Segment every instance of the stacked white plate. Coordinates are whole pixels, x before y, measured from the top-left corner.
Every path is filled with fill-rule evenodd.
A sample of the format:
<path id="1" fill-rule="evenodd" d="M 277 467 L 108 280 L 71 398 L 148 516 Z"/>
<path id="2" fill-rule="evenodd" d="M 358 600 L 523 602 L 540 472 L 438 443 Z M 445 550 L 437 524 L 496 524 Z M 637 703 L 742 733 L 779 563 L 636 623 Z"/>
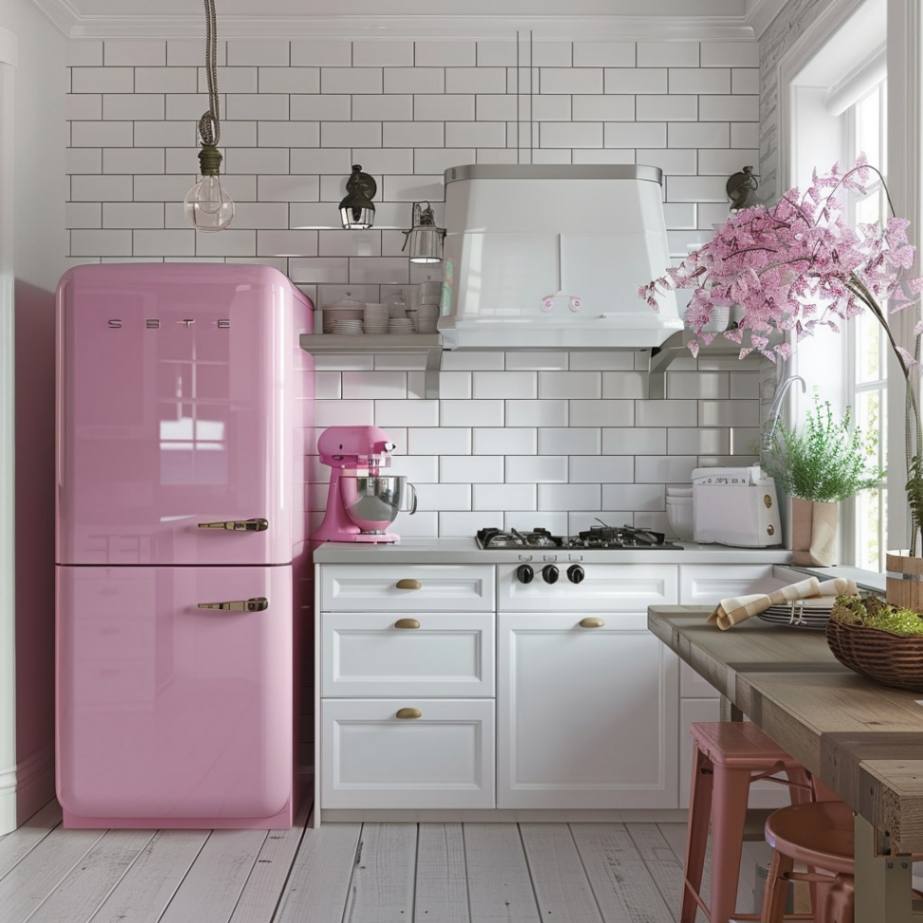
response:
<path id="1" fill-rule="evenodd" d="M 348 320 L 361 322 L 363 318 L 364 304 L 346 297 L 339 302 L 323 307 L 323 333 L 335 333 L 336 322 Z"/>
<path id="2" fill-rule="evenodd" d="M 361 320 L 355 319 L 342 319 L 338 318 L 334 321 L 333 328 L 333 334 L 338 335 L 356 336 L 363 334 L 363 325 Z"/>
<path id="3" fill-rule="evenodd" d="M 800 600 L 789 603 L 772 606 L 764 612 L 759 614 L 760 619 L 769 623 L 811 630 L 824 631 L 831 614 L 832 597 L 820 597 Z"/>
<path id="4" fill-rule="evenodd" d="M 670 529 L 677 538 L 682 541 L 692 541 L 694 532 L 692 486 L 666 486 L 666 500 L 667 518 Z"/>
<path id="5" fill-rule="evenodd" d="M 388 333 L 389 317 L 389 306 L 381 303 L 367 303 L 364 308 L 363 314 L 364 328 L 366 334 L 381 335 Z"/>
<path id="6" fill-rule="evenodd" d="M 408 335 L 414 332 L 411 318 L 403 317 L 391 317 L 388 326 L 388 333 L 394 335 Z"/>

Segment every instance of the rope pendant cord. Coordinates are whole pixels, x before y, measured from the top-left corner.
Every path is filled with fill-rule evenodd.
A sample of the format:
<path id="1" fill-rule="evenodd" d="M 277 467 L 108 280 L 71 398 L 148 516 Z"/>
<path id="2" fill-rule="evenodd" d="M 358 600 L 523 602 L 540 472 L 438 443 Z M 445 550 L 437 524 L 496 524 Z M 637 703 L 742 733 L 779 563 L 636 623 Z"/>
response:
<path id="1" fill-rule="evenodd" d="M 201 116 L 198 125 L 199 133 L 203 147 L 215 147 L 220 141 L 220 116 L 217 86 L 216 61 L 217 55 L 217 34 L 215 0 L 204 0 L 206 15 L 206 74 L 209 102 L 209 110 Z"/>

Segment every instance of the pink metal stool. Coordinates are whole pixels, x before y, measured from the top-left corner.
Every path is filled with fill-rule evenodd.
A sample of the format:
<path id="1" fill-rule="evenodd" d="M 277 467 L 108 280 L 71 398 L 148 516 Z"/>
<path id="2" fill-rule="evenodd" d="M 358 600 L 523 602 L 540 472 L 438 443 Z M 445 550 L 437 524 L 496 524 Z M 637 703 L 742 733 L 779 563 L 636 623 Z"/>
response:
<path id="1" fill-rule="evenodd" d="M 762 923 L 781 923 L 790 881 L 807 881 L 816 886 L 818 923 L 853 923 L 853 818 L 851 809 L 840 801 L 809 804 L 799 804 L 776 811 L 765 822 L 765 839 L 774 851 L 764 897 Z M 795 862 L 806 864 L 811 871 L 806 873 L 793 871 Z"/>
<path id="2" fill-rule="evenodd" d="M 853 815 L 851 809 L 839 800 L 809 804 L 798 804 L 775 811 L 765 822 L 765 839 L 774 851 L 763 902 L 762 923 L 782 923 L 789 882 L 809 881 L 816 896 L 817 923 L 854 923 L 854 852 Z M 794 872 L 794 863 L 802 863 L 808 867 L 808 872 Z"/>
<path id="3" fill-rule="evenodd" d="M 811 802 L 813 793 L 811 779 L 806 770 L 753 724 L 746 722 L 693 723 L 691 730 L 693 741 L 693 770 L 683 896 L 680 923 L 694 923 L 699 907 L 711 923 L 728 923 L 731 917 L 740 920 L 759 920 L 756 915 L 735 913 L 745 823 L 750 785 L 757 780 L 770 780 L 789 786 L 793 804 Z M 710 827 L 712 836 L 712 877 L 710 902 L 706 905 L 700 893 Z M 799 919 L 813 919 L 809 914 Z"/>

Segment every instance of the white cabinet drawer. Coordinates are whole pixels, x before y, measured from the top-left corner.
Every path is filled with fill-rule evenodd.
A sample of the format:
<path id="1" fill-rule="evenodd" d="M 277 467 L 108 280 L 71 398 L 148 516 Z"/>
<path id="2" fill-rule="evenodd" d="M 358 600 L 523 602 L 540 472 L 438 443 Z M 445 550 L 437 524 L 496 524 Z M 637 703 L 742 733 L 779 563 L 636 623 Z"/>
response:
<path id="1" fill-rule="evenodd" d="M 321 804 L 323 808 L 410 809 L 445 808 L 491 808 L 495 807 L 494 700 L 393 699 L 389 700 L 326 700 L 322 701 L 321 781 Z M 421 717 L 401 720 L 397 715 L 400 709 L 417 709 Z"/>
<path id="2" fill-rule="evenodd" d="M 680 696 L 684 698 L 716 698 L 720 697 L 720 692 L 711 685 L 686 663 L 681 661 L 680 666 Z"/>
<path id="3" fill-rule="evenodd" d="M 374 697 L 415 696 L 458 698 L 494 695 L 494 613 L 338 613 L 324 612 L 321 619 L 322 645 L 322 697 Z"/>
<path id="4" fill-rule="evenodd" d="M 541 576 L 542 563 L 534 563 L 535 576 L 531 583 L 522 583 L 516 576 L 516 565 L 502 565 L 498 567 L 498 608 L 502 611 L 646 611 L 648 606 L 676 604 L 678 600 L 678 567 L 673 565 L 634 565 L 582 564 L 585 579 L 576 585 L 567 578 L 568 561 L 557 565 L 560 573 L 558 581 L 552 584 L 546 583 Z"/>
<path id="5" fill-rule="evenodd" d="M 323 565 L 320 569 L 322 611 L 338 610 L 343 611 L 489 611 L 494 609 L 494 567 L 487 565 L 415 565 L 389 564 L 385 565 Z"/>
<path id="6" fill-rule="evenodd" d="M 685 565 L 680 568 L 680 589 L 679 602 L 684 605 L 702 604 L 708 606 L 715 606 L 724 598 L 755 593 L 768 592 L 782 585 L 782 581 L 773 576 L 773 564 L 765 565 Z"/>

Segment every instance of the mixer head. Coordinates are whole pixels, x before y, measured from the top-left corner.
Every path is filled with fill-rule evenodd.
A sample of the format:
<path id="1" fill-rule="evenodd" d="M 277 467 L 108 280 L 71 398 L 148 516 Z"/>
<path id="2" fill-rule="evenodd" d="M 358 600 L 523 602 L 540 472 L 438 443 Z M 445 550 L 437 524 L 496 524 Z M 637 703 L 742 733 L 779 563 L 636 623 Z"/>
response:
<path id="1" fill-rule="evenodd" d="M 390 465 L 390 454 L 396 446 L 385 431 L 373 426 L 335 426 L 325 429 L 318 439 L 318 453 L 322 462 L 332 467 L 345 469 L 358 468 L 371 468 L 376 469 Z"/>

